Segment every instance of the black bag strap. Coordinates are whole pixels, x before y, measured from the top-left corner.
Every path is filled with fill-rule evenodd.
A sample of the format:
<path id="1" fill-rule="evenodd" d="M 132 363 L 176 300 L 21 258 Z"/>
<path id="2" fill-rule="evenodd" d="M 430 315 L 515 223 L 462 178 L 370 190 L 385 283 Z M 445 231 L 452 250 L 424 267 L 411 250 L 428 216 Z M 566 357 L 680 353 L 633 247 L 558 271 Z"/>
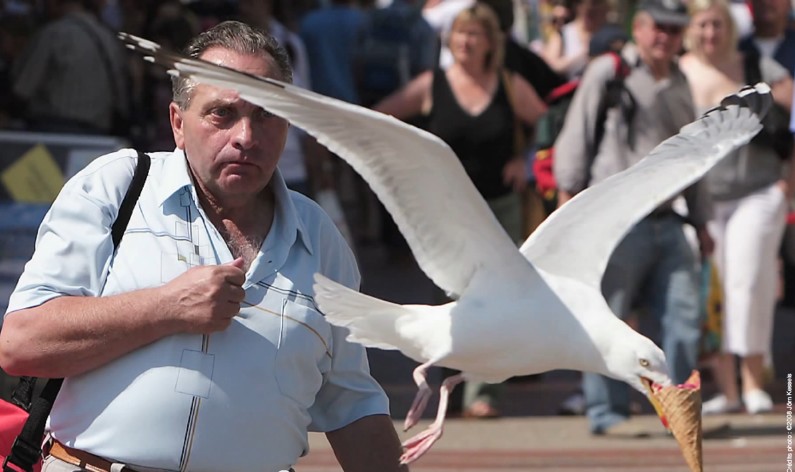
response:
<path id="1" fill-rule="evenodd" d="M 136 166 L 130 185 L 121 203 L 117 217 L 112 227 L 111 233 L 114 246 L 114 252 L 118 248 L 128 224 L 134 208 L 138 200 L 148 175 L 151 163 L 150 156 L 137 150 L 138 156 Z"/>
<path id="2" fill-rule="evenodd" d="M 31 472 L 41 456 L 41 445 L 47 418 L 63 382 L 62 378 L 48 380 L 42 392 L 35 400 L 31 401 L 35 384 L 37 379 L 33 377 L 22 377 L 12 396 L 13 403 L 29 411 L 29 416 L 14 443 L 10 453 L 3 463 L 3 472 Z M 112 226 L 111 233 L 115 252 L 119 245 L 129 222 L 133 210 L 138 200 L 149 172 L 151 161 L 147 154 L 138 151 L 136 167 L 131 182 L 120 206 L 116 220 Z"/>
<path id="3" fill-rule="evenodd" d="M 759 62 L 761 61 L 759 54 L 755 52 L 744 52 L 743 65 L 745 83 L 753 85 L 762 81 L 762 76 Z"/>
<path id="4" fill-rule="evenodd" d="M 607 117 L 608 110 L 616 106 L 620 106 L 624 123 L 628 127 L 627 132 L 627 144 L 634 150 L 635 138 L 633 122 L 636 104 L 634 97 L 625 86 L 625 79 L 631 72 L 631 68 L 619 53 L 611 52 L 604 53 L 611 56 L 614 62 L 614 77 L 606 83 L 606 89 L 598 104 L 595 135 L 593 149 L 594 156 L 598 153 L 604 134 L 604 128 Z"/>

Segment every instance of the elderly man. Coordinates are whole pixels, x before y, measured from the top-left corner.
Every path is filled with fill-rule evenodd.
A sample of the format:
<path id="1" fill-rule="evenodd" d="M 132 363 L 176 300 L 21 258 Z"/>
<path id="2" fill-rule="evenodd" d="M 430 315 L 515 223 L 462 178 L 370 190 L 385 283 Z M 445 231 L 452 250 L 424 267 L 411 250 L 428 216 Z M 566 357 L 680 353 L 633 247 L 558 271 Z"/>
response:
<path id="1" fill-rule="evenodd" d="M 135 151 L 124 150 L 98 158 L 66 184 L 40 228 L 36 250 L 10 300 L 0 340 L 0 365 L 11 374 L 66 378 L 51 414 L 52 448 L 44 463 L 45 472 L 95 470 L 288 471 L 308 449 L 307 430 L 325 431 L 344 471 L 397 471 L 400 446 L 388 414 L 388 400 L 369 373 L 364 349 L 344 341 L 345 333 L 327 324 L 313 303 L 312 276 L 317 271 L 355 288 L 360 280 L 353 255 L 329 218 L 312 201 L 287 189 L 277 167 L 289 126 L 286 121 L 240 99 L 235 92 L 177 80 L 169 112 L 177 150 L 151 154 L 151 171 L 118 250 L 114 255 L 109 229 L 135 166 Z M 272 37 L 238 22 L 225 22 L 196 37 L 188 46 L 189 55 L 252 74 L 291 81 L 288 56 Z"/>

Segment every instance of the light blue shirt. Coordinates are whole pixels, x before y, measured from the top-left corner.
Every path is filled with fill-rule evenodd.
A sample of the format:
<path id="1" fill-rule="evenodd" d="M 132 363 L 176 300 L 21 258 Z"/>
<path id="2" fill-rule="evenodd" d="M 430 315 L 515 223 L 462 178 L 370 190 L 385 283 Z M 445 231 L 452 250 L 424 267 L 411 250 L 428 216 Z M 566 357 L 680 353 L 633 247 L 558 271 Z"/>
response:
<path id="1" fill-rule="evenodd" d="M 313 201 L 287 189 L 277 170 L 271 184 L 275 193 L 276 209 L 272 227 L 246 276 L 244 304 L 228 329 L 208 336 L 183 334 L 163 338 L 85 374 L 66 379 L 51 413 L 50 424 L 54 436 L 65 444 L 142 470 L 155 469 L 194 471 L 272 471 L 289 468 L 308 449 L 307 430 L 332 431 L 370 414 L 388 414 L 388 399 L 370 374 L 365 349 L 344 340 L 345 332 L 327 323 L 313 302 L 313 273 L 319 272 L 350 287 L 358 287 L 360 278 L 354 256 L 330 219 Z M 151 171 L 115 257 L 109 231 L 133 174 L 136 152 L 126 149 L 96 159 L 65 185 L 40 227 L 35 251 L 10 299 L 8 312 L 39 305 L 58 296 L 102 296 L 162 285 L 194 266 L 226 263 L 234 260 L 226 244 L 201 208 L 182 151 L 153 153 Z"/>

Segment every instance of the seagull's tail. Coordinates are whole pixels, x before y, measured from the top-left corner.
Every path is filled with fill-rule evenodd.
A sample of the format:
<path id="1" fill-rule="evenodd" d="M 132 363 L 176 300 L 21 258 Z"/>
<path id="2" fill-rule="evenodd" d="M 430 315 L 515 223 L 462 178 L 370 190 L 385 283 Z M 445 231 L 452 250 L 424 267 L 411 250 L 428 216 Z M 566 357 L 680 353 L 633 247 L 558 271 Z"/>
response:
<path id="1" fill-rule="evenodd" d="M 351 331 L 347 339 L 365 346 L 389 350 L 399 350 L 416 361 L 425 361 L 437 354 L 444 344 L 443 340 L 433 338 L 450 332 L 441 328 L 445 318 L 438 311 L 434 313 L 434 307 L 405 306 L 388 302 L 363 294 L 339 284 L 319 274 L 315 274 L 315 301 L 329 323 L 336 326 L 346 327 Z"/>

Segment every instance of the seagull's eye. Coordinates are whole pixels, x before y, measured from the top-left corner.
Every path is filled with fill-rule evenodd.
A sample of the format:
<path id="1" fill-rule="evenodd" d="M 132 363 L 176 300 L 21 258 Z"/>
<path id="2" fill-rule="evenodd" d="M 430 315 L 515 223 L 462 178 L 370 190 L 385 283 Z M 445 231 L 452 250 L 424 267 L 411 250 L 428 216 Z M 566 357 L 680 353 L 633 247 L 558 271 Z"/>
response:
<path id="1" fill-rule="evenodd" d="M 650 362 L 646 359 L 641 358 L 639 361 L 640 365 L 643 367 L 648 367 L 650 366 Z"/>

